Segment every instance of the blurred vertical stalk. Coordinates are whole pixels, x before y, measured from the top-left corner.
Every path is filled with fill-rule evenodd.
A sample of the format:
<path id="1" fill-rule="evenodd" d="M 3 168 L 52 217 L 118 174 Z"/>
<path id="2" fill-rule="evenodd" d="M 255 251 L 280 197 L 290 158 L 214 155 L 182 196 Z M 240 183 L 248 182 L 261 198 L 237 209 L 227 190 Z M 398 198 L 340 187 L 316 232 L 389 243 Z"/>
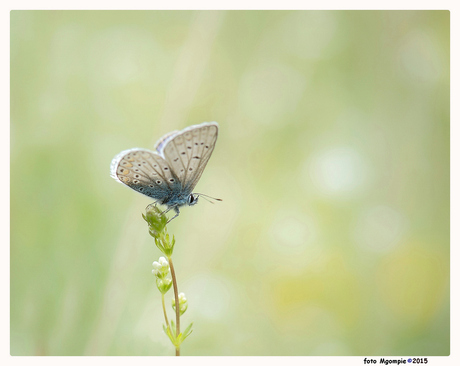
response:
<path id="1" fill-rule="evenodd" d="M 179 125 L 187 120 L 189 112 L 197 93 L 201 86 L 215 39 L 223 22 L 225 11 L 194 11 L 192 20 L 186 41 L 185 41 L 174 67 L 174 73 L 170 81 L 166 94 L 166 100 L 161 117 L 155 127 L 157 129 L 163 130 L 172 125 Z M 180 100 L 180 105 L 176 102 Z M 152 143 L 156 143 L 156 138 Z"/>

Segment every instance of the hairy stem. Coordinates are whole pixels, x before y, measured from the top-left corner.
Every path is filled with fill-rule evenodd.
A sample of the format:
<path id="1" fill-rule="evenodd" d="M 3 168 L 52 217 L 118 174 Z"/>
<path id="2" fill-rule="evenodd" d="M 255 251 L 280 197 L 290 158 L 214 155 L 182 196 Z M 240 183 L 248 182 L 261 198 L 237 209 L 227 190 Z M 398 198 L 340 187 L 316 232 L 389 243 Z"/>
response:
<path id="1" fill-rule="evenodd" d="M 168 258 L 170 267 L 171 275 L 173 283 L 175 300 L 176 320 L 176 337 L 178 337 L 180 333 L 180 308 L 178 295 L 179 295 L 177 286 L 177 282 L 173 265 L 171 258 Z M 180 356 L 180 348 L 179 345 L 176 349 L 176 356 Z"/>

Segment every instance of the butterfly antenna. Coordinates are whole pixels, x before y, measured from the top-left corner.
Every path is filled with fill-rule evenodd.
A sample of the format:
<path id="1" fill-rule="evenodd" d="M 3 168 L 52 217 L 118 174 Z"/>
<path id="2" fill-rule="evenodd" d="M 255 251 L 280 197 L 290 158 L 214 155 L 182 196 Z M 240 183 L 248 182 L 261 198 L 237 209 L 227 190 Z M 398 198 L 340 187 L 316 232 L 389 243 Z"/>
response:
<path id="1" fill-rule="evenodd" d="M 212 199 L 218 201 L 222 201 L 222 199 L 216 198 L 203 194 L 197 193 L 198 197 L 201 196 L 203 196 L 204 199 L 213 204 L 215 203 L 210 200 L 208 199 Z"/>

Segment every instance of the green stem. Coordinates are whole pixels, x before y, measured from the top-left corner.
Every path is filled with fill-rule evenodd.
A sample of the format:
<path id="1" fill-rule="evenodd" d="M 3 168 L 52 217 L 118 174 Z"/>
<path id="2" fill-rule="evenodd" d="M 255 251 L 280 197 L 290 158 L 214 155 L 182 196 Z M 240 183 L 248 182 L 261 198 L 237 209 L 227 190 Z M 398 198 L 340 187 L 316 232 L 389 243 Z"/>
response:
<path id="1" fill-rule="evenodd" d="M 163 309 L 166 325 L 169 330 L 170 326 L 167 316 L 165 304 L 164 298 L 164 294 L 162 294 L 162 303 Z"/>
<path id="2" fill-rule="evenodd" d="M 176 320 L 176 337 L 178 337 L 180 333 L 180 306 L 178 296 L 178 291 L 176 278 L 174 269 L 172 261 L 170 257 L 168 258 L 170 267 L 171 275 L 173 283 L 175 300 Z M 176 346 L 176 356 L 180 356 L 180 346 Z"/>

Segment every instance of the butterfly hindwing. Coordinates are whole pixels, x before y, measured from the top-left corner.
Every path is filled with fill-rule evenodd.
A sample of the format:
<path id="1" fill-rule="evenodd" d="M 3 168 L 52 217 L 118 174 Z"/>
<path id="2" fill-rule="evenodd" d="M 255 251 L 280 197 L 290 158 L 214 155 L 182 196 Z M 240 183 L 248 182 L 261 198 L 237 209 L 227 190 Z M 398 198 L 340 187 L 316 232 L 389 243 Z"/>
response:
<path id="1" fill-rule="evenodd" d="M 143 194 L 156 199 L 162 199 L 168 196 L 172 190 L 180 184 L 177 177 L 171 169 L 169 165 L 161 156 L 154 152 L 144 149 L 129 149 L 122 152 L 113 159 L 111 169 L 112 176 L 120 182 L 125 184 L 129 187 Z"/>
<path id="2" fill-rule="evenodd" d="M 179 131 L 175 130 L 168 133 L 163 136 L 156 142 L 155 146 L 155 150 L 160 154 L 161 154 L 161 152 L 164 147 L 173 136 L 179 133 Z"/>

